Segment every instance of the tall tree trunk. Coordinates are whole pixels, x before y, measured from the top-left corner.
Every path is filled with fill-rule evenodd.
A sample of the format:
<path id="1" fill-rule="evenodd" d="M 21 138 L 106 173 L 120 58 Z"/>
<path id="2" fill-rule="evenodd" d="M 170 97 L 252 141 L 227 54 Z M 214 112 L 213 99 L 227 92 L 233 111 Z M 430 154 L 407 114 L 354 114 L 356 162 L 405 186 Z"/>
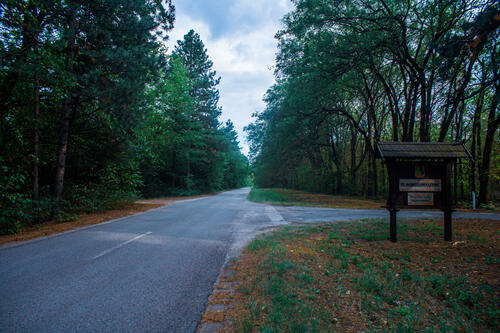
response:
<path id="1" fill-rule="evenodd" d="M 34 99 L 34 114 L 33 137 L 33 159 L 34 157 L 33 166 L 33 191 L 32 196 L 35 213 L 35 222 L 37 225 L 40 221 L 39 215 L 40 211 L 39 177 L 39 162 L 40 158 L 39 154 L 40 138 L 40 132 L 39 128 L 40 124 L 40 77 L 39 70 L 40 62 L 39 43 L 40 45 L 39 36 L 44 24 L 44 20 L 46 13 L 43 8 L 35 8 L 31 2 L 30 6 L 35 14 L 36 13 L 34 21 L 33 30 L 31 38 L 32 38 L 34 61 L 34 78 L 33 76 L 34 89 L 33 93 Z"/>
<path id="2" fill-rule="evenodd" d="M 371 165 L 372 177 L 371 177 L 373 184 L 373 188 L 372 193 L 376 198 L 378 195 L 378 174 L 377 162 L 374 152 L 372 155 L 372 167 Z"/>
<path id="3" fill-rule="evenodd" d="M 421 105 L 420 116 L 420 142 L 426 142 L 430 141 L 430 111 L 429 102 L 427 99 L 427 95 L 426 80 L 425 75 L 422 71 L 419 76 L 420 86 L 420 101 Z"/>
<path id="4" fill-rule="evenodd" d="M 470 80 L 472 74 L 472 70 L 476 59 L 475 56 L 470 62 L 467 68 L 463 78 L 462 82 L 457 91 L 454 97 L 451 109 L 448 115 L 442 122 L 438 141 L 442 143 L 445 139 L 452 121 L 453 117 L 455 117 L 457 112 L 459 109 L 460 104 L 463 104 L 463 99 L 465 92 L 467 86 Z"/>
<path id="5" fill-rule="evenodd" d="M 457 181 L 455 192 L 456 192 L 455 196 L 456 198 L 455 203 L 458 204 L 458 197 L 461 201 L 464 197 L 464 190 L 463 186 L 464 182 L 459 180 L 459 178 L 462 178 L 462 165 L 461 163 L 455 168 Z M 458 112 L 456 129 L 456 133 L 455 142 L 462 142 L 463 136 L 463 115 L 465 107 L 464 101 L 462 102 Z"/>
<path id="6" fill-rule="evenodd" d="M 459 103 L 462 102 L 466 89 L 471 77 L 474 65 L 478 58 L 487 41 L 497 30 L 500 26 L 500 15 L 496 12 L 492 12 L 491 15 L 489 24 L 482 29 L 478 29 L 479 33 L 473 40 L 468 42 L 463 53 L 462 59 L 469 58 L 469 64 L 466 70 L 461 84 L 456 93 L 448 119 L 445 118 L 442 123 L 439 138 L 439 142 L 444 141 L 454 112 L 456 112 Z M 498 104 L 498 101 L 493 101 L 492 104 Z M 494 50 L 492 53 L 494 64 L 494 55 Z M 493 48 L 496 51 L 496 42 Z M 496 70 L 494 69 L 495 74 L 496 76 Z M 468 53 L 470 49 L 470 55 Z"/>
<path id="7" fill-rule="evenodd" d="M 417 103 L 417 94 L 416 89 L 418 88 L 415 88 L 415 90 L 413 94 L 411 109 L 411 113 L 409 126 L 408 131 L 408 142 L 413 142 L 414 140 L 415 126 L 416 115 Z"/>
<path id="8" fill-rule="evenodd" d="M 496 85 L 495 93 L 492 99 L 489 112 L 487 130 L 483 152 L 483 156 L 481 165 L 480 170 L 480 188 L 479 203 L 484 204 L 488 203 L 489 199 L 489 175 L 491 156 L 495 135 L 500 123 L 500 115 L 496 115 L 499 101 L 500 97 L 500 85 Z"/>
<path id="9" fill-rule="evenodd" d="M 345 192 L 343 188 L 343 180 L 342 182 L 343 174 L 342 169 L 341 169 L 337 167 L 336 177 L 337 185 L 337 193 L 341 194 L 345 194 Z"/>
<path id="10" fill-rule="evenodd" d="M 67 91 L 61 111 L 60 117 L 58 149 L 56 169 L 54 188 L 54 195 L 56 200 L 57 206 L 59 206 L 62 198 L 64 183 L 64 179 L 68 146 L 69 129 L 72 107 L 72 93 L 73 89 L 70 87 Z M 67 50 L 66 67 L 66 71 L 73 74 L 74 70 L 73 61 L 75 57 L 76 26 L 74 18 L 72 18 L 70 22 L 70 32 Z"/>
<path id="11" fill-rule="evenodd" d="M 363 172 L 363 179 L 362 177 L 363 183 L 362 187 L 363 189 L 363 196 L 364 198 L 368 197 L 368 193 L 369 185 L 368 187 L 369 179 L 370 165 L 369 161 L 366 161 L 365 172 Z"/>
<path id="12" fill-rule="evenodd" d="M 470 183 L 471 191 L 476 192 L 476 158 L 480 156 L 476 154 L 478 141 L 480 134 L 479 128 L 480 124 L 480 119 L 484 101 L 484 89 L 478 97 L 474 114 L 473 118 L 472 131 L 471 153 L 472 159 L 470 166 Z M 482 78 L 482 82 L 481 86 L 483 85 L 486 77 L 485 73 L 483 73 Z"/>
<path id="13" fill-rule="evenodd" d="M 350 155 L 351 153 L 350 160 L 350 193 L 348 194 L 352 194 L 354 191 L 355 193 L 356 181 L 356 156 L 357 138 L 357 134 L 354 129 L 352 125 L 352 124 L 349 123 L 349 127 L 351 136 L 350 147 Z"/>
<path id="14" fill-rule="evenodd" d="M 39 127 L 40 93 L 39 73 L 38 66 L 38 38 L 34 46 L 34 53 L 37 58 L 35 62 L 34 77 L 34 117 L 33 140 L 33 153 L 34 157 L 33 166 L 33 201 L 35 213 L 35 223 L 39 223 Z"/>
<path id="15" fill-rule="evenodd" d="M 404 89 L 405 102 L 404 106 L 403 129 L 402 141 L 407 142 L 411 142 L 413 138 L 412 131 L 413 133 L 414 119 L 415 115 L 413 103 L 413 99 L 414 83 L 412 82 L 410 83 L 409 88 L 407 87 L 406 80 L 403 79 Z"/>
<path id="16" fill-rule="evenodd" d="M 462 180 L 461 182 L 460 180 L 460 200 L 464 200 L 465 196 L 465 177 L 463 171 L 463 165 L 461 162 L 459 165 L 459 175 Z"/>
<path id="17" fill-rule="evenodd" d="M 54 188 L 54 195 L 58 204 L 59 204 L 62 198 L 65 171 L 69 132 L 69 125 L 71 117 L 72 103 L 71 91 L 68 91 L 68 95 L 66 97 L 61 111 L 60 120 L 59 139 L 57 160 L 55 181 Z"/>
<path id="18" fill-rule="evenodd" d="M 330 146 L 332 154 L 332 160 L 336 168 L 336 193 L 339 194 L 343 193 L 342 172 L 342 159 L 337 148 L 336 143 L 339 142 L 339 138 L 337 134 L 336 135 L 332 129 L 330 132 Z"/>

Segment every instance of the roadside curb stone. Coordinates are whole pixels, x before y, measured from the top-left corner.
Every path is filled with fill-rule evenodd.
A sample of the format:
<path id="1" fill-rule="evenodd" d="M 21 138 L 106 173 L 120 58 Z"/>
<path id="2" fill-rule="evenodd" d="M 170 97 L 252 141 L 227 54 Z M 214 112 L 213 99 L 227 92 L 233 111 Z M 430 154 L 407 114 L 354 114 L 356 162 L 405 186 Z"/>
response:
<path id="1" fill-rule="evenodd" d="M 215 333 L 230 325 L 231 319 L 227 314 L 228 307 L 231 300 L 237 287 L 237 283 L 230 281 L 236 272 L 231 267 L 231 262 L 229 260 L 223 268 L 216 281 L 212 294 L 210 295 L 207 307 L 197 330 L 198 333 Z"/>

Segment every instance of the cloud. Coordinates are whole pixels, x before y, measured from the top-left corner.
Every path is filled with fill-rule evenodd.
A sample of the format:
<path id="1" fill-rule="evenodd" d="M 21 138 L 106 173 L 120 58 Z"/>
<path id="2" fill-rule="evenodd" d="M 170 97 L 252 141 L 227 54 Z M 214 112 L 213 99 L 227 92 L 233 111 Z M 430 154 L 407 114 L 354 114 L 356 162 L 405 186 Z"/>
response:
<path id="1" fill-rule="evenodd" d="M 210 27 L 206 22 L 200 20 L 196 20 L 187 15 L 183 13 L 176 12 L 176 17 L 174 25 L 174 29 L 169 33 L 169 39 L 166 44 L 170 52 L 173 51 L 174 47 L 177 43 L 178 40 L 183 40 L 184 36 L 188 31 L 192 29 L 196 31 L 200 36 L 203 41 L 212 39 L 212 35 Z"/>
<path id="2" fill-rule="evenodd" d="M 194 29 L 200 36 L 206 47 L 210 58 L 214 64 L 214 68 L 221 77 L 220 92 L 220 105 L 223 111 L 221 121 L 232 120 L 238 133 L 240 144 L 244 153 L 248 153 L 248 146 L 244 139 L 243 127 L 247 125 L 252 121 L 251 114 L 264 108 L 263 96 L 274 80 L 271 68 L 274 64 L 277 43 L 273 36 L 281 28 L 280 21 L 284 14 L 290 10 L 292 5 L 288 0 L 225 0 L 215 1 L 193 0 L 181 0 L 176 4 L 176 21 L 174 29 L 170 35 L 169 50 L 172 51 L 177 41 L 182 39 L 190 29 Z"/>

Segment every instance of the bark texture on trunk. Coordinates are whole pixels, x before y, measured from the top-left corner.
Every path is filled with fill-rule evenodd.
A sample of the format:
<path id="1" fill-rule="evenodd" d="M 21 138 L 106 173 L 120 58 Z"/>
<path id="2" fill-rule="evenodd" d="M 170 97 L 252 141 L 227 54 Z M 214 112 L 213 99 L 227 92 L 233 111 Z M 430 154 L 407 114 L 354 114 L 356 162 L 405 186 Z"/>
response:
<path id="1" fill-rule="evenodd" d="M 69 131 L 72 108 L 73 108 L 72 89 L 69 87 L 62 107 L 60 116 L 59 133 L 58 149 L 56 169 L 54 188 L 54 196 L 58 205 L 60 204 L 64 186 L 64 179 L 68 146 Z M 76 25 L 74 18 L 70 24 L 70 33 L 67 50 L 66 69 L 67 73 L 74 73 L 73 62 L 75 55 Z"/>
<path id="2" fill-rule="evenodd" d="M 491 103 L 488 118 L 487 132 L 484 145 L 482 162 L 480 169 L 480 184 L 479 203 L 484 204 L 488 203 L 489 199 L 489 182 L 490 178 L 489 175 L 491 156 L 494 141 L 496 133 L 500 123 L 500 115 L 496 115 L 500 96 L 500 85 L 498 85 Z"/>
<path id="3" fill-rule="evenodd" d="M 39 199 L 39 119 L 40 115 L 39 111 L 40 107 L 40 93 L 39 74 L 38 69 L 35 69 L 34 76 L 34 117 L 33 140 L 33 152 L 34 156 L 33 169 L 33 199 L 36 203 Z"/>
<path id="4" fill-rule="evenodd" d="M 32 194 L 33 204 L 33 208 L 35 212 L 34 217 L 34 223 L 37 224 L 39 223 L 39 211 L 40 207 L 39 200 L 40 199 L 39 194 L 39 136 L 40 100 L 40 88 L 38 64 L 38 39 L 36 39 L 36 43 L 34 45 L 34 53 L 37 58 L 35 62 L 34 79 L 34 115 L 33 138 L 33 177 L 32 181 L 33 183 Z"/>

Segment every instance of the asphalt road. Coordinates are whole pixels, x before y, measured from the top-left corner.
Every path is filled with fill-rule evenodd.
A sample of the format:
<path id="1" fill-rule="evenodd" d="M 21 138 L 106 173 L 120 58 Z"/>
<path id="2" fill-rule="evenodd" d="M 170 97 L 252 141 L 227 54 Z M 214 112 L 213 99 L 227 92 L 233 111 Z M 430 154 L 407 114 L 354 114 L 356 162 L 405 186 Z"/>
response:
<path id="1" fill-rule="evenodd" d="M 249 188 L 222 193 L 216 196 L 178 202 L 169 206 L 117 220 L 38 240 L 0 247 L 0 332 L 195 332 L 204 311 L 215 281 L 224 263 L 237 254 L 240 248 L 257 233 L 270 227 L 290 222 L 330 221 L 389 216 L 384 210 L 351 210 L 296 207 L 276 207 L 248 202 L 246 198 Z M 404 217 L 429 215 L 439 217 L 440 213 L 404 212 Z M 500 220 L 500 214 L 465 215 L 465 217 L 484 217 Z"/>

